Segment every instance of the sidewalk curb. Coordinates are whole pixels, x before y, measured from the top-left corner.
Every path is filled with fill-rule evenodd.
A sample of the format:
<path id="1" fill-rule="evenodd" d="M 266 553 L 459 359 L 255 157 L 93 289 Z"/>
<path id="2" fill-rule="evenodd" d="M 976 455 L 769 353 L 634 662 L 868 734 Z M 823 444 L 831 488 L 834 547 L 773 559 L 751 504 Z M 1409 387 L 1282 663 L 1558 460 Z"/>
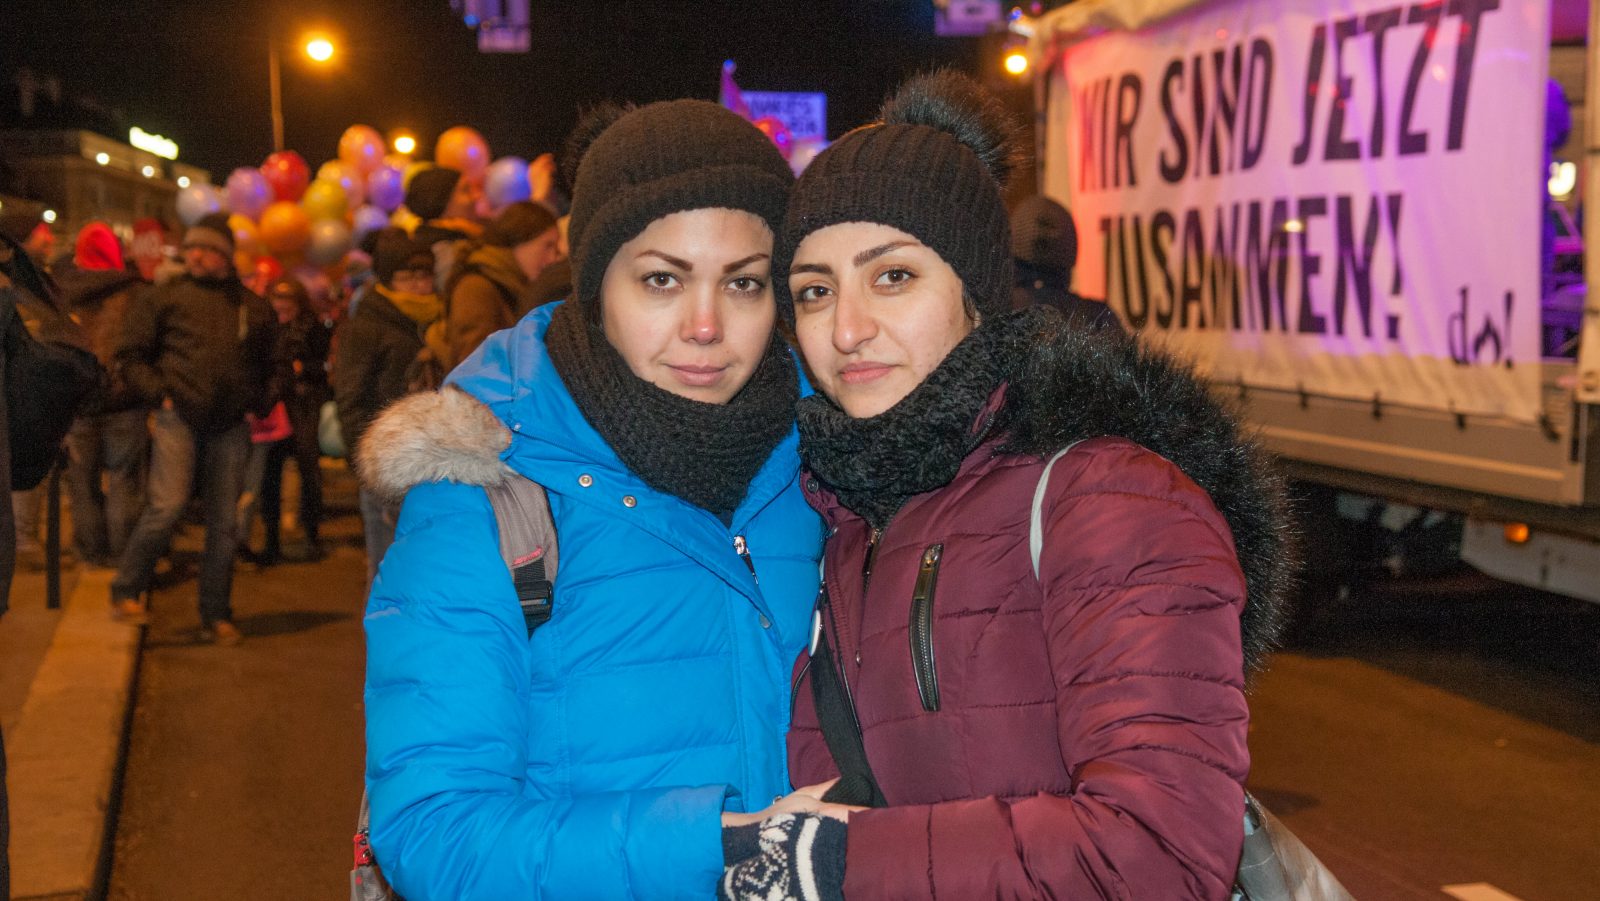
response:
<path id="1" fill-rule="evenodd" d="M 12 898 L 21 901 L 89 898 L 104 886 L 113 795 L 123 758 L 141 639 L 141 628 L 113 621 L 108 607 L 110 570 L 83 570 L 29 691 L 15 737 L 7 736 L 11 817 L 14 825 L 11 841 Z"/>

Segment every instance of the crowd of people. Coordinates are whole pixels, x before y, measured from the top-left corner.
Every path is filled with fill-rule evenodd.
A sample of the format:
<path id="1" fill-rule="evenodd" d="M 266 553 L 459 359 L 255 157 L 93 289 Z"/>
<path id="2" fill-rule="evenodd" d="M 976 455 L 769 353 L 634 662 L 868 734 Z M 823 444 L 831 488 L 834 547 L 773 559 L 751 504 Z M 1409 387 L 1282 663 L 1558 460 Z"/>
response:
<path id="1" fill-rule="evenodd" d="M 69 339 L 94 354 L 104 370 L 104 385 L 73 423 L 60 461 L 72 526 L 69 553 L 86 565 L 114 569 L 110 600 L 114 615 L 133 623 L 146 622 L 152 577 L 190 503 L 198 498 L 206 536 L 198 576 L 201 637 L 231 645 L 244 637 L 234 622 L 230 588 L 236 558 L 264 567 L 283 561 L 283 471 L 292 460 L 300 482 L 296 518 L 305 540 L 300 560 L 322 559 L 322 457 L 354 444 L 378 410 L 407 392 L 437 387 L 446 373 L 487 337 L 536 305 L 564 296 L 560 212 L 529 200 L 486 211 L 481 188 L 457 171 L 435 166 L 417 174 L 405 199 L 418 224 L 410 231 L 390 227 L 371 234 L 343 281 L 281 273 L 281 265 L 244 268 L 227 215 L 212 213 L 189 225 L 161 265 L 141 267 L 110 225 L 96 220 L 82 227 L 59 259 L 43 223 L 32 229 L 25 244 L 49 297 L 19 300 L 21 312 L 58 305 L 73 322 Z M 17 557 L 24 568 L 44 567 L 44 485 L 12 495 Z M 395 510 L 363 502 L 368 548 L 374 568 L 388 542 Z M 263 541 L 257 549 L 250 540 L 259 517 Z"/>
<path id="2" fill-rule="evenodd" d="M 239 642 L 229 588 L 237 555 L 268 566 L 282 559 L 283 468 L 297 465 L 306 559 L 321 556 L 320 456 L 346 452 L 358 477 L 368 563 L 366 713 L 370 848 L 360 880 L 384 878 L 411 901 L 469 897 L 762 898 L 1229 897 L 1243 840 L 1248 675 L 1271 646 L 1292 557 L 1279 481 L 1233 419 L 1185 369 L 1129 339 L 1105 306 L 1071 292 L 1076 237 L 1070 213 L 1042 196 L 1008 209 L 1002 197 L 1016 142 L 999 103 L 963 76 L 938 72 L 905 84 L 874 121 L 847 133 L 795 175 L 772 141 L 749 121 L 715 103 L 682 100 L 590 111 L 566 149 L 570 210 L 522 200 L 484 217 L 481 184 L 447 167 L 417 172 L 404 201 L 415 225 L 370 233 L 349 279 L 335 287 L 236 271 L 227 218 L 208 215 L 187 228 L 173 272 L 142 280 L 109 228 L 91 223 L 51 275 L 110 381 L 67 439 L 75 551 L 85 564 L 114 567 L 113 615 L 143 622 L 154 568 L 197 490 L 207 536 L 199 580 L 202 635 L 223 645 Z M 32 496 L 17 495 L 20 548 L 32 540 Z M 246 546 L 257 514 L 265 527 L 261 550 Z"/>

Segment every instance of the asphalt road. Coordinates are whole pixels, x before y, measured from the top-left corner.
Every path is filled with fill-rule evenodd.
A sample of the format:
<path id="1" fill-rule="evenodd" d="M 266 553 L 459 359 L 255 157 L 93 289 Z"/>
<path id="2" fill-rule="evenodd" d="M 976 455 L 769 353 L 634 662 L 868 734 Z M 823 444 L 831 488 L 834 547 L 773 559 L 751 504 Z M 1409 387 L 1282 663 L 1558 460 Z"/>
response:
<path id="1" fill-rule="evenodd" d="M 1600 608 L 1466 578 L 1401 587 L 1358 601 L 1309 644 L 1277 656 L 1253 694 L 1252 790 L 1330 864 L 1361 901 L 1450 898 L 1472 901 L 1588 901 L 1600 892 Z M 233 649 L 199 645 L 193 580 L 158 593 L 143 661 L 117 830 L 109 897 L 125 900 L 344 898 L 353 821 L 360 791 L 363 563 L 351 484 L 333 480 L 330 558 L 258 572 L 241 566 L 236 583 L 236 612 L 247 641 Z"/>

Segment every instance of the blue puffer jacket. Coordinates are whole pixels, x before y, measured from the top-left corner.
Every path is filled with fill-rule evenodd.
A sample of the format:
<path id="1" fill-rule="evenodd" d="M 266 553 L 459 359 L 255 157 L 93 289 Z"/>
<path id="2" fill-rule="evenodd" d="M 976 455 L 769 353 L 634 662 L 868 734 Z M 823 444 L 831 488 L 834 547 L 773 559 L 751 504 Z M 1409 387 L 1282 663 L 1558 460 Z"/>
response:
<path id="1" fill-rule="evenodd" d="M 395 542 L 384 559 L 367 608 L 367 770 L 374 849 L 397 890 L 409 899 L 670 898 L 710 896 L 723 868 L 719 814 L 760 809 L 789 788 L 783 744 L 789 721 L 790 666 L 807 641 L 823 527 L 798 490 L 797 436 L 792 430 L 757 475 L 729 527 L 702 509 L 652 489 L 629 470 L 579 412 L 546 353 L 543 338 L 553 307 L 546 306 L 491 338 L 450 377 L 465 393 L 447 390 L 403 402 L 373 424 L 362 469 L 371 486 L 392 495 L 408 488 Z M 552 618 L 529 639 L 497 540 L 497 527 L 483 486 L 508 467 L 546 486 L 560 538 Z M 735 552 L 736 537 L 748 546 L 749 563 Z"/>

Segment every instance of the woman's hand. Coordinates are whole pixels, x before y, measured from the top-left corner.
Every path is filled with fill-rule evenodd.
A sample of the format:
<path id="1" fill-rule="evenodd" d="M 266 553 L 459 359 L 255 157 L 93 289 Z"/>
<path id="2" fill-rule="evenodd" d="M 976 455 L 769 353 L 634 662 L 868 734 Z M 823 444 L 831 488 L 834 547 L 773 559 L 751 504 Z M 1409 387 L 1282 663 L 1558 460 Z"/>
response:
<path id="1" fill-rule="evenodd" d="M 762 811 L 750 813 L 722 813 L 722 824 L 725 828 L 751 825 L 782 814 L 808 813 L 829 817 L 847 823 L 850 812 L 866 808 L 822 802 L 823 795 L 839 780 L 835 778 L 826 782 L 800 788 L 788 795 L 776 798 L 771 806 Z"/>

